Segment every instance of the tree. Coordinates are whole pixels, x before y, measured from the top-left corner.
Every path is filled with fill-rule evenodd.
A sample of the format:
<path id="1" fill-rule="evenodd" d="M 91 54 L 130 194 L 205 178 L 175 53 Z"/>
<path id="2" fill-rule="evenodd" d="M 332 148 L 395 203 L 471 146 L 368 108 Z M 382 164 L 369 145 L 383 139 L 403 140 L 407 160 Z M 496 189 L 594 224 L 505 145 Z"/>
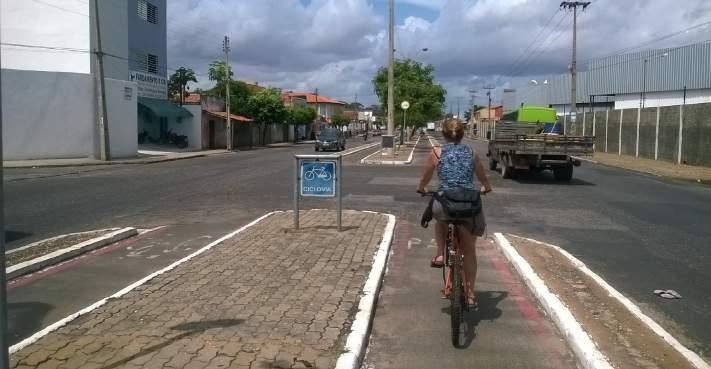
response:
<path id="1" fill-rule="evenodd" d="M 184 102 L 184 97 L 188 95 L 187 88 L 187 84 L 190 82 L 198 83 L 195 74 L 195 73 L 192 69 L 188 68 L 180 67 L 170 76 L 168 84 L 168 92 L 170 96 L 174 96 L 178 95 L 180 104 L 182 106 Z"/>
<path id="2" fill-rule="evenodd" d="M 298 136 L 298 126 L 311 124 L 316 118 L 317 114 L 316 110 L 312 107 L 291 106 L 287 111 L 287 115 L 286 122 L 294 126 L 294 139 L 296 143 Z"/>
<path id="3" fill-rule="evenodd" d="M 238 115 L 249 116 L 249 99 L 253 94 L 252 90 L 243 81 L 235 81 L 230 78 L 230 113 Z M 226 99 L 226 85 L 227 81 L 226 74 L 226 65 L 224 61 L 216 60 L 209 65 L 208 76 L 209 79 L 216 82 L 214 87 L 207 91 L 207 95 Z M 234 76 L 233 72 L 230 68 L 230 77 Z"/>
<path id="4" fill-rule="evenodd" d="M 262 131 L 262 142 L 266 142 L 266 125 L 273 123 L 282 123 L 286 121 L 288 111 L 282 102 L 280 93 L 277 89 L 269 88 L 258 92 L 250 96 L 248 100 L 248 115 L 252 118 L 254 122 L 259 124 Z"/>
<path id="5" fill-rule="evenodd" d="M 341 112 L 336 112 L 331 118 L 331 122 L 333 125 L 341 127 L 342 126 L 348 125 L 350 122 L 348 118 Z"/>
<path id="6" fill-rule="evenodd" d="M 395 78 L 394 85 L 396 111 L 395 112 L 395 125 L 402 125 L 403 119 L 403 110 L 399 108 L 401 101 L 407 101 L 411 104 L 407 112 L 407 126 L 423 127 L 427 122 L 441 118 L 443 114 L 443 108 L 445 100 L 446 90 L 439 84 L 434 84 L 434 66 L 426 65 L 411 59 L 405 59 L 395 61 Z M 387 67 L 381 67 L 376 73 L 373 79 L 374 88 L 382 107 L 387 107 Z"/>
<path id="7" fill-rule="evenodd" d="M 218 84 L 223 83 L 224 88 L 224 82 L 226 79 L 226 65 L 224 61 L 217 60 L 212 62 L 209 66 L 208 75 L 209 80 L 218 82 Z M 230 76 L 231 78 L 234 74 L 230 68 Z"/>

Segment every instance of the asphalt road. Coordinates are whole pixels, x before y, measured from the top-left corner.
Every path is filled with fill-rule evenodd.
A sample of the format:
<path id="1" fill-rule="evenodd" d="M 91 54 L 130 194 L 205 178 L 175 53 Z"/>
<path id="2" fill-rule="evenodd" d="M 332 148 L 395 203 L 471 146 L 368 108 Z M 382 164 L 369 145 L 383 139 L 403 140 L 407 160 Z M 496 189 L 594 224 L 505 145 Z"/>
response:
<path id="1" fill-rule="evenodd" d="M 711 191 L 708 187 L 668 180 L 603 166 L 586 164 L 577 169 L 572 184 L 557 184 L 549 174 L 505 181 L 496 173 L 488 171 L 496 191 L 484 200 L 490 232 L 509 232 L 559 245 L 574 254 L 689 346 L 707 357 L 711 356 L 711 272 L 705 267 L 710 265 L 711 213 Z M 123 286 L 180 256 L 199 244 L 199 238 L 220 236 L 271 210 L 291 208 L 293 157 L 294 153 L 314 153 L 311 145 L 286 148 L 255 150 L 219 156 L 141 166 L 114 166 L 98 168 L 25 170 L 5 170 L 6 228 L 9 249 L 57 234 L 115 226 L 170 227 L 165 237 L 156 234 L 154 243 L 170 235 L 178 242 L 193 241 L 166 257 L 134 262 L 116 278 L 105 268 L 127 258 L 129 251 L 96 261 L 94 270 L 80 269 L 71 276 L 63 271 L 74 291 L 81 290 L 81 298 L 66 296 L 52 303 L 35 301 L 34 312 L 23 316 L 34 323 L 38 315 L 44 317 L 35 329 L 53 321 L 47 311 L 77 311 L 69 302 L 84 306 L 116 290 L 114 285 Z M 416 228 L 423 202 L 414 191 L 421 161 L 410 167 L 362 167 L 357 161 L 374 150 L 367 150 L 348 158 L 344 164 L 344 207 L 386 211 L 394 214 L 410 225 L 412 237 L 426 243 L 427 231 Z M 9 292 L 26 302 L 51 287 L 38 282 Z M 680 300 L 665 300 L 652 295 L 652 289 L 676 289 L 684 298 Z M 488 281 L 492 306 L 498 305 L 495 292 L 504 288 L 495 281 Z M 411 254 L 425 265 L 430 251 L 425 248 Z M 321 208 L 335 205 L 327 201 L 306 201 L 304 206 Z M 421 142 L 417 157 L 427 154 L 428 147 Z M 26 311 L 27 305 L 18 305 L 17 312 Z M 483 143 L 471 143 L 483 152 Z M 52 288 L 65 284 L 56 279 Z M 420 321 L 428 317 L 410 316 Z"/>

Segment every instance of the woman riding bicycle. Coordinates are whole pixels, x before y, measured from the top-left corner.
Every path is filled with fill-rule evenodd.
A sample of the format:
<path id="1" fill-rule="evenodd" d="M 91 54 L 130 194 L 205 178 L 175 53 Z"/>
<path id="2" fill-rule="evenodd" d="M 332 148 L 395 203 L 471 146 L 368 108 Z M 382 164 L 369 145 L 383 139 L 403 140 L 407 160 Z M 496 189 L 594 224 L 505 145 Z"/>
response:
<path id="1" fill-rule="evenodd" d="M 447 119 L 442 126 L 442 133 L 447 143 L 439 147 L 435 147 L 426 162 L 424 172 L 417 191 L 422 193 L 431 180 L 436 169 L 440 184 L 437 191 L 444 191 L 457 188 L 472 189 L 477 189 L 474 174 L 478 180 L 482 195 L 492 190 L 478 155 L 472 148 L 461 143 L 464 133 L 464 126 L 456 119 Z M 465 286 L 468 305 L 475 306 L 474 286 L 477 270 L 476 247 L 477 234 L 483 234 L 483 220 L 480 225 L 472 220 L 467 223 L 458 225 L 458 235 L 464 258 L 463 264 L 466 277 Z M 432 212 L 433 217 L 437 220 L 435 230 L 437 246 L 437 253 L 431 261 L 431 267 L 442 268 L 444 264 L 444 247 L 448 226 L 447 220 L 441 205 L 434 200 Z"/>

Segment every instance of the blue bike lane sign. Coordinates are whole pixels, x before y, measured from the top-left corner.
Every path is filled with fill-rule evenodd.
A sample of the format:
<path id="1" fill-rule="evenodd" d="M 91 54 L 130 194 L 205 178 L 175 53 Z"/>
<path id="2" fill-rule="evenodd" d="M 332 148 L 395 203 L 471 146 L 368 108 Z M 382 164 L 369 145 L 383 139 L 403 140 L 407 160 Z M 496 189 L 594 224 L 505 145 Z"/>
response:
<path id="1" fill-rule="evenodd" d="M 300 195 L 304 197 L 336 197 L 336 161 L 309 161 L 305 160 L 301 161 L 300 172 Z"/>

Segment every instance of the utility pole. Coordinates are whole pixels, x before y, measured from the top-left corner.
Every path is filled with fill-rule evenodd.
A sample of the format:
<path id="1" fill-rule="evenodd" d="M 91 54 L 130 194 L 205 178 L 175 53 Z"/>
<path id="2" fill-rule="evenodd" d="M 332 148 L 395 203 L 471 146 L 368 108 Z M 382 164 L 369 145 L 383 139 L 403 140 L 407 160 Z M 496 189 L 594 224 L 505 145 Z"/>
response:
<path id="1" fill-rule="evenodd" d="M 106 100 L 103 58 L 104 54 L 102 49 L 101 32 L 99 10 L 99 4 L 98 0 L 94 0 L 94 1 L 96 36 L 97 47 L 95 53 L 97 57 L 97 61 L 99 72 L 97 82 L 98 91 L 97 98 L 98 123 L 100 146 L 100 159 L 103 161 L 111 161 L 109 135 Z"/>
<path id="2" fill-rule="evenodd" d="M 395 111 L 394 102 L 394 52 L 395 48 L 394 37 L 394 0 L 389 0 L 389 23 L 388 27 L 389 31 L 389 37 L 388 58 L 389 62 L 388 69 L 388 95 L 387 108 L 388 112 L 387 123 L 387 136 L 394 137 L 394 115 Z"/>
<path id="3" fill-rule="evenodd" d="M 591 3 L 590 2 L 572 1 L 563 1 L 560 5 L 561 8 L 569 9 L 573 9 L 573 31 L 571 73 L 571 118 L 573 113 L 577 114 L 576 98 L 577 90 L 577 79 L 576 60 L 577 38 L 577 8 L 581 6 L 584 11 Z M 567 133 L 564 129 L 564 134 L 568 134 Z"/>
<path id="4" fill-rule="evenodd" d="M 457 98 L 457 119 L 460 120 L 461 120 L 461 100 L 464 98 L 460 96 L 458 97 Z"/>
<path id="5" fill-rule="evenodd" d="M 183 84 L 184 82 L 184 73 L 185 69 L 182 67 L 179 68 L 180 78 L 180 84 L 181 88 L 180 95 L 180 106 L 183 106 L 184 104 L 185 85 Z"/>
<path id="6" fill-rule="evenodd" d="M 8 330 L 7 305 L 6 278 L 5 241 L 4 233 L 0 240 L 0 265 L 0 368 L 4 369 L 9 368 L 9 353 Z M 3 188 L 3 181 L 0 181 L 0 229 L 4 230 L 4 208 L 5 206 Z M 0 92 L 0 162 L 3 158 L 2 141 L 2 97 Z M 3 175 L 3 170 L 0 166 L 0 179 Z"/>
<path id="7" fill-rule="evenodd" d="M 226 101 L 225 99 L 226 107 L 226 149 L 231 151 L 234 147 L 233 143 L 233 139 L 231 118 L 230 95 L 230 87 L 231 83 L 230 70 L 229 58 L 230 46 L 230 38 L 226 35 L 223 40 L 223 50 L 225 54 L 225 62 L 226 84 Z M 250 136 L 251 138 L 251 131 Z"/>
<path id="8" fill-rule="evenodd" d="M 317 88 L 315 88 L 315 101 L 317 116 L 317 118 L 319 122 L 319 125 L 320 127 L 321 117 L 319 106 L 319 89 Z"/>

